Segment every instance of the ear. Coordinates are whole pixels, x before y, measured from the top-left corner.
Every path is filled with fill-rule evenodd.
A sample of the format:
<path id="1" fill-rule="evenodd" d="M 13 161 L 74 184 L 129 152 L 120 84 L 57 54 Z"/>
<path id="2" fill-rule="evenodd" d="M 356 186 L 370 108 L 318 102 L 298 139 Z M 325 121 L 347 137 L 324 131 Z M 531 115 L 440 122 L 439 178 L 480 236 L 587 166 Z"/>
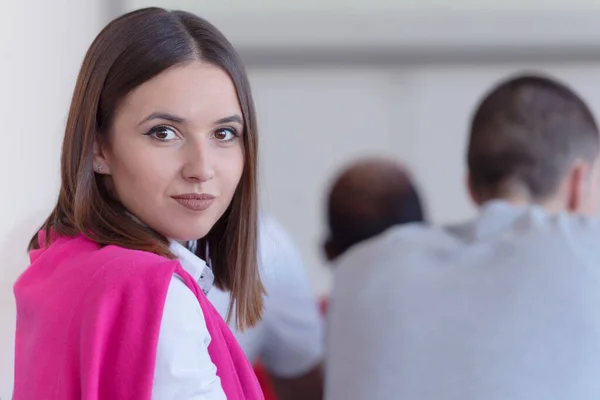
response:
<path id="1" fill-rule="evenodd" d="M 323 246 L 323 250 L 326 258 L 330 262 L 335 260 L 340 254 L 330 237 L 324 242 Z"/>
<path id="2" fill-rule="evenodd" d="M 585 212 L 588 206 L 586 200 L 587 200 L 589 177 L 590 172 L 590 167 L 588 163 L 579 160 L 573 163 L 564 181 L 566 198 L 565 207 L 566 205 L 566 211 L 576 213 Z"/>
<path id="3" fill-rule="evenodd" d="M 109 175 L 111 174 L 110 169 L 110 164 L 106 156 L 106 149 L 104 145 L 100 142 L 99 135 L 97 135 L 94 141 L 93 154 L 94 152 L 93 166 L 94 172 L 100 174 Z"/>

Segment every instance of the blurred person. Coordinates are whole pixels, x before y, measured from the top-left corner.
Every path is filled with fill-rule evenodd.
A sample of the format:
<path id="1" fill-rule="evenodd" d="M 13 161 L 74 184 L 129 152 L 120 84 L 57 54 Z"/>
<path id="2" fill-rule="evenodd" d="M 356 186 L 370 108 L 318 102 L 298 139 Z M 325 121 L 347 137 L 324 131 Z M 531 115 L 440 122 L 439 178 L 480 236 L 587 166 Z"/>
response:
<path id="1" fill-rule="evenodd" d="M 231 291 L 236 325 L 240 330 L 255 325 L 261 318 L 263 288 L 257 264 L 256 119 L 248 80 L 242 62 L 228 40 L 209 22 L 186 12 L 150 8 L 131 12 L 111 22 L 97 37 L 86 54 L 75 88 L 62 146 L 61 187 L 57 205 L 29 245 L 31 264 L 15 284 L 17 316 L 14 400 L 183 399 L 263 399 L 255 374 L 228 327 L 204 295 L 212 285 Z"/>
<path id="2" fill-rule="evenodd" d="M 297 247 L 288 233 L 276 219 L 265 213 L 261 213 L 259 219 L 259 266 L 262 280 L 267 294 L 264 299 L 263 319 L 253 327 L 243 331 L 232 328 L 237 339 L 248 358 L 253 363 L 260 362 L 267 372 L 278 400 L 317 400 L 322 398 L 323 380 L 321 364 L 324 352 L 323 345 L 322 321 L 309 279 Z M 214 287 L 208 294 L 208 298 L 222 315 L 226 315 L 230 305 L 230 293 Z"/>
<path id="3" fill-rule="evenodd" d="M 483 99 L 472 118 L 468 148 L 469 192 L 480 208 L 479 215 L 467 223 L 444 227 L 410 226 L 392 228 L 378 238 L 352 248 L 343 256 L 336 271 L 327 350 L 326 396 L 327 400 L 398 399 L 440 400 L 561 399 L 591 400 L 600 398 L 600 245 L 600 222 L 591 218 L 598 205 L 599 141 L 597 125 L 588 107 L 570 88 L 548 77 L 523 75 L 501 82 Z"/>
<path id="4" fill-rule="evenodd" d="M 420 197 L 406 169 L 400 164 L 391 160 L 379 158 L 367 158 L 355 162 L 346 167 L 335 179 L 328 194 L 327 209 L 327 217 L 329 233 L 324 245 L 324 252 L 329 261 L 335 260 L 348 249 L 358 243 L 378 235 L 394 225 L 424 221 L 424 213 Z"/>

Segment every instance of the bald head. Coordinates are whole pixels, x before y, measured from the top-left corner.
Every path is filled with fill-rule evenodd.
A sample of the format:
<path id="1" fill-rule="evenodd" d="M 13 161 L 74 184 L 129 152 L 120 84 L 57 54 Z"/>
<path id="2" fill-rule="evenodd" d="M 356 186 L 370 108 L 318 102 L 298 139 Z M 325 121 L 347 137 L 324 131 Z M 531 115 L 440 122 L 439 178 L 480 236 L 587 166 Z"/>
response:
<path id="1" fill-rule="evenodd" d="M 326 244 L 326 251 L 328 258 L 333 259 L 355 244 L 381 233 L 393 225 L 423 221 L 424 217 L 420 200 L 407 172 L 401 165 L 393 161 L 384 159 L 364 159 L 350 165 L 338 176 L 331 187 L 328 199 L 328 211 L 329 237 Z"/>

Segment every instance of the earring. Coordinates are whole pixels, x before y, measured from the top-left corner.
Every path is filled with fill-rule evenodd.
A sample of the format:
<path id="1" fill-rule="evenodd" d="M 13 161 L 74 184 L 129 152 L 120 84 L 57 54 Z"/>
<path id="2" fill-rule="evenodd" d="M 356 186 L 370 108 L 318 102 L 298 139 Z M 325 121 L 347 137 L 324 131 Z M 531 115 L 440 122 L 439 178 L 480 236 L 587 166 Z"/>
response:
<path id="1" fill-rule="evenodd" d="M 100 164 L 98 164 L 96 168 L 96 170 L 99 174 L 102 170 L 102 165 Z"/>

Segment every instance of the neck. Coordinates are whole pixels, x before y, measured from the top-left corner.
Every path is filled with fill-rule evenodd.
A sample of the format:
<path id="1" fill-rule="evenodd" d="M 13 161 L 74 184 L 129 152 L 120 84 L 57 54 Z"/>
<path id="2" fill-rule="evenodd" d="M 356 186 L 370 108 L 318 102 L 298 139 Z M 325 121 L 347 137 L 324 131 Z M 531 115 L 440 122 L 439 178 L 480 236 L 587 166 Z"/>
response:
<path id="1" fill-rule="evenodd" d="M 480 190 L 471 192 L 474 200 L 477 205 L 481 205 L 494 200 L 501 201 L 517 206 L 522 206 L 529 205 L 534 203 L 528 191 L 521 187 L 516 187 L 513 184 L 511 188 L 505 187 L 508 185 L 504 185 L 501 188 L 492 190 Z"/>
<path id="2" fill-rule="evenodd" d="M 540 201 L 533 201 L 529 196 L 525 197 L 526 196 L 511 195 L 513 196 L 500 196 L 491 198 L 487 201 L 499 200 L 514 206 L 524 206 L 533 205 L 537 206 L 541 208 L 550 214 L 557 214 L 566 210 L 563 202 L 559 199 L 554 197 L 546 200 Z"/>

